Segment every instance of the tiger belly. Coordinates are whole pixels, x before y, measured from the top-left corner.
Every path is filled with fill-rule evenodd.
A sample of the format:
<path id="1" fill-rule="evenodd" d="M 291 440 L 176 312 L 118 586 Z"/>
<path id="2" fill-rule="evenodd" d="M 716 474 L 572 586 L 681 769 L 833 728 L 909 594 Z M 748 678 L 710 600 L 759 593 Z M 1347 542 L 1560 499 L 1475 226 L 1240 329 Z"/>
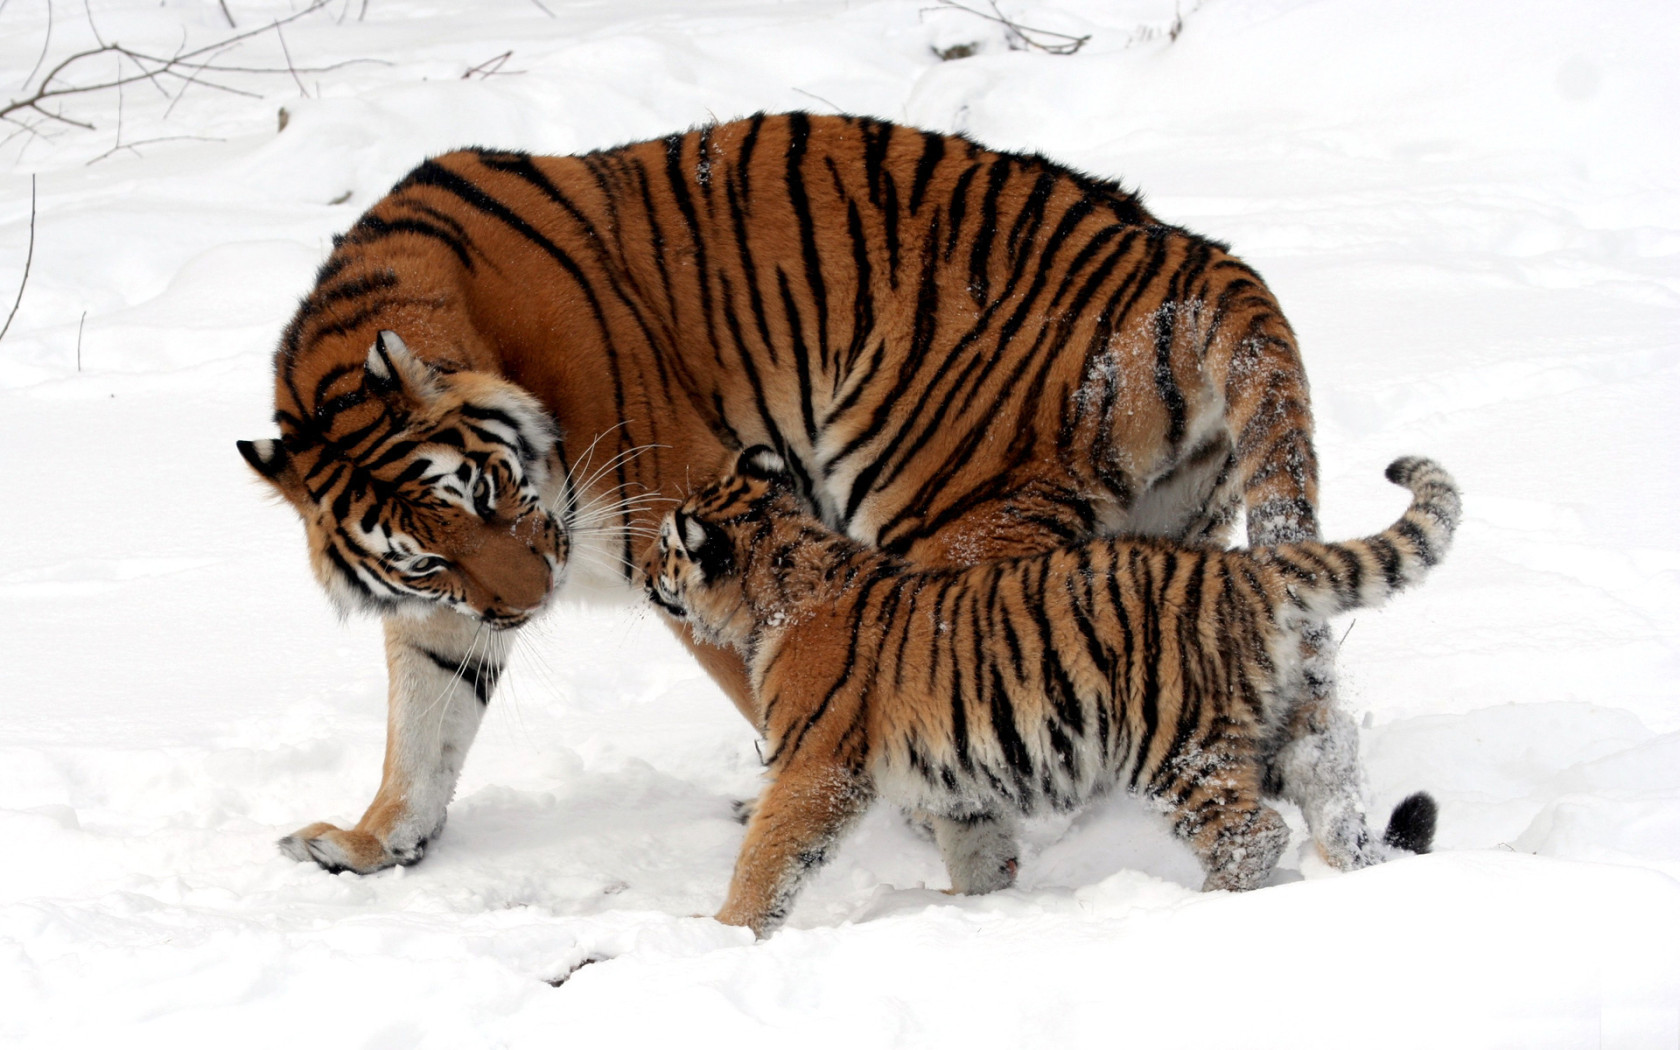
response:
<path id="1" fill-rule="evenodd" d="M 1071 811 L 1130 776 L 1132 761 L 1092 732 L 1075 735 L 1048 718 L 1025 734 L 1017 726 L 1019 707 L 1004 698 L 994 698 L 985 716 L 990 724 L 972 725 L 973 704 L 965 704 L 964 729 L 955 731 L 947 717 L 946 732 L 909 730 L 897 734 L 871 751 L 871 771 L 880 797 L 899 805 L 959 820 L 1003 812 L 1027 815 Z M 1086 710 L 1095 711 L 1097 703 L 1086 703 Z"/>

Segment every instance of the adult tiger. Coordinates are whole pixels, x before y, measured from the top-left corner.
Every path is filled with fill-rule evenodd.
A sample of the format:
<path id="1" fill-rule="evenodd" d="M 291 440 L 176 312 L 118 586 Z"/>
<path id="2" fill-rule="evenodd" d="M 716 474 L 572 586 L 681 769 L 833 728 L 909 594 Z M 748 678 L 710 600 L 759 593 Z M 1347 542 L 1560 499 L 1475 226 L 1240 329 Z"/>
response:
<path id="1" fill-rule="evenodd" d="M 241 442 L 241 453 L 304 517 L 317 575 L 338 603 L 384 616 L 389 679 L 388 741 L 381 789 L 354 829 L 314 823 L 280 842 L 289 856 L 359 873 L 419 860 L 444 813 L 515 628 L 538 610 L 574 564 L 606 562 L 625 584 L 656 507 L 627 499 L 603 523 L 581 509 L 626 493 L 676 493 L 719 472 L 730 450 L 761 443 L 776 449 L 825 520 L 856 539 L 924 564 L 966 564 L 1124 532 L 1222 544 L 1242 506 L 1254 545 L 1316 536 L 1316 470 L 1306 383 L 1292 332 L 1261 278 L 1218 243 L 1157 221 L 1131 192 L 1046 161 L 867 118 L 769 114 L 573 158 L 473 149 L 425 161 L 342 235 L 282 338 L 275 358 L 278 441 Z M 1337 867 L 1370 862 L 1352 723 L 1334 710 L 1328 634 L 1310 631 L 1307 692 L 1276 770 Z M 738 657 L 687 640 L 749 720 L 759 722 Z M 580 449 L 598 447 L 610 470 L 572 477 Z M 971 825 L 937 829 L 942 844 L 989 834 Z"/>
<path id="2" fill-rule="evenodd" d="M 765 786 L 747 829 L 721 919 L 765 935 L 782 922 L 800 886 L 878 796 L 940 816 L 952 827 L 980 822 L 999 831 L 987 850 L 946 856 L 956 891 L 982 891 L 1010 883 L 1017 868 L 1012 816 L 1074 807 L 1116 784 L 1156 802 L 1203 863 L 1206 889 L 1252 890 L 1268 875 L 1290 839 L 1283 818 L 1265 803 L 1264 784 L 1295 700 L 1288 683 L 1299 674 L 1301 628 L 1326 616 L 1372 607 L 1423 578 L 1447 551 L 1462 512 L 1458 489 L 1443 469 L 1424 458 L 1397 459 L 1386 475 L 1414 494 L 1405 516 L 1379 535 L 1340 543 L 1305 542 L 1227 551 L 1177 545 L 1157 539 L 1106 539 L 966 568 L 921 569 L 827 529 L 798 498 L 780 455 L 760 446 L 741 453 L 733 472 L 701 488 L 665 517 L 647 568 L 646 591 L 656 605 L 706 639 L 736 648 L 748 662 L 767 743 Z M 1435 827 L 1436 803 L 1421 791 L 1397 806 L 1383 840 L 1390 847 L 1427 853 Z"/>

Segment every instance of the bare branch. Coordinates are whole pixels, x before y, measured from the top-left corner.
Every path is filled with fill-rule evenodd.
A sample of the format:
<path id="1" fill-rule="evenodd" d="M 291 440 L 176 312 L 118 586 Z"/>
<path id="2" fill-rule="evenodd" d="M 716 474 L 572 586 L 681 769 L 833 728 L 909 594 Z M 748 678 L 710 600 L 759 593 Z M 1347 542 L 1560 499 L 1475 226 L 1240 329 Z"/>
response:
<path id="1" fill-rule="evenodd" d="M 51 0 L 47 0 L 47 12 L 48 16 L 46 33 L 41 54 L 32 70 L 23 83 L 22 87 L 26 89 L 40 69 L 47 56 L 54 24 Z"/>
<path id="2" fill-rule="evenodd" d="M 99 31 L 91 10 L 91 5 L 88 0 L 84 0 L 84 11 L 91 31 L 96 41 L 102 46 L 106 43 Z"/>
<path id="3" fill-rule="evenodd" d="M 526 71 L 520 70 L 504 71 L 503 67 L 511 58 L 513 51 L 509 50 L 468 69 L 462 76 L 463 80 L 469 79 L 476 75 L 486 79 L 495 75 L 520 75 Z"/>
<path id="4" fill-rule="evenodd" d="M 137 147 L 164 142 L 188 140 L 193 141 L 216 142 L 226 142 L 224 138 L 194 135 L 176 135 L 150 138 L 128 143 L 118 143 L 104 153 L 87 161 L 85 166 L 90 166 L 114 155 L 120 151 L 131 151 L 139 155 Z"/>
<path id="5" fill-rule="evenodd" d="M 303 83 L 291 58 L 280 24 L 277 22 L 274 27 L 276 35 L 279 41 L 284 56 L 286 60 L 287 68 L 298 88 L 302 97 L 308 98 L 309 94 Z"/>
<path id="6" fill-rule="evenodd" d="M 830 107 L 837 113 L 845 113 L 845 110 L 831 101 L 823 97 L 816 94 L 797 87 L 792 87 L 791 90 L 820 102 Z"/>
<path id="7" fill-rule="evenodd" d="M 987 0 L 991 13 L 966 6 L 956 0 L 937 0 L 939 8 L 928 8 L 923 10 L 951 9 L 958 10 L 1004 26 L 1008 35 L 1007 39 L 1012 50 L 1035 49 L 1054 55 L 1071 55 L 1077 52 L 1091 39 L 1091 35 L 1078 36 L 1025 26 L 1004 15 L 995 0 Z"/>
<path id="8" fill-rule="evenodd" d="M 221 10 L 228 22 L 230 28 L 237 29 L 237 25 L 227 5 L 226 0 L 218 0 L 219 5 Z"/>
<path id="9" fill-rule="evenodd" d="M 33 248 L 35 239 L 36 201 L 36 176 L 31 174 L 31 204 L 28 246 L 25 265 L 16 298 L 4 326 L 0 326 L 0 341 L 4 338 L 18 310 L 32 265 Z"/>
<path id="10" fill-rule="evenodd" d="M 148 80 L 162 90 L 161 77 L 171 77 L 182 81 L 182 90 L 196 83 L 219 90 L 255 98 L 259 94 L 200 79 L 203 73 L 290 74 L 302 90 L 300 72 L 327 72 L 366 60 L 352 60 L 316 68 L 300 69 L 292 62 L 280 28 L 325 7 L 332 0 L 313 0 L 300 10 L 263 26 L 243 31 L 197 48 L 185 50 L 185 40 L 175 54 L 166 58 L 103 41 L 94 29 L 101 45 L 71 54 L 53 66 L 30 96 L 13 100 L 0 107 L 0 120 L 29 109 L 49 119 L 91 130 L 94 126 L 45 108 L 45 102 L 102 91 Z M 222 65 L 216 60 L 236 44 L 271 31 L 275 33 L 287 58 L 285 68 Z M 59 86 L 65 72 L 105 53 L 119 56 L 119 71 L 115 77 L 89 84 Z M 127 59 L 138 71 L 129 75 L 120 72 L 120 59 Z M 32 72 L 24 87 L 35 80 Z"/>

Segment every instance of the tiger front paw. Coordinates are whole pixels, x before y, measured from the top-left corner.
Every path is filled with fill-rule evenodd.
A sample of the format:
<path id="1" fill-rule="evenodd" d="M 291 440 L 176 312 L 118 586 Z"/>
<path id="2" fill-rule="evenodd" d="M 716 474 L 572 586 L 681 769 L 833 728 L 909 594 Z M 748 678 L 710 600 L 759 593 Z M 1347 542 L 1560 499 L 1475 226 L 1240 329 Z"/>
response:
<path id="1" fill-rule="evenodd" d="M 427 843 L 424 838 L 408 848 L 393 848 L 369 832 L 341 829 L 329 823 L 317 822 L 279 840 L 277 844 L 283 855 L 300 862 L 313 862 L 330 873 L 349 871 L 361 874 L 368 874 L 391 867 L 413 865 L 423 858 Z"/>

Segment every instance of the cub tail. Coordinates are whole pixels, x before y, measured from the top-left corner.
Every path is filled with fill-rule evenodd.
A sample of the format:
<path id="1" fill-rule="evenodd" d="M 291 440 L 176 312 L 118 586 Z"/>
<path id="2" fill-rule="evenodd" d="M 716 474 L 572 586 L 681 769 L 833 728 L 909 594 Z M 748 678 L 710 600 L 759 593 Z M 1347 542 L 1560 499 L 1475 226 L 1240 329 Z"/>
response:
<path id="1" fill-rule="evenodd" d="M 1437 820 L 1437 804 L 1428 793 L 1420 791 L 1409 796 L 1400 802 L 1391 814 L 1383 839 L 1384 844 L 1392 849 L 1418 854 L 1425 854 L 1431 851 Z"/>
<path id="2" fill-rule="evenodd" d="M 1310 541 L 1257 549 L 1253 553 L 1283 576 L 1294 606 L 1316 619 L 1380 604 L 1392 595 L 1420 581 L 1447 551 L 1462 514 L 1460 492 L 1450 475 L 1434 461 L 1419 457 L 1403 457 L 1388 466 L 1385 477 L 1413 492 L 1412 504 L 1394 525 L 1373 537 L 1337 543 Z"/>

